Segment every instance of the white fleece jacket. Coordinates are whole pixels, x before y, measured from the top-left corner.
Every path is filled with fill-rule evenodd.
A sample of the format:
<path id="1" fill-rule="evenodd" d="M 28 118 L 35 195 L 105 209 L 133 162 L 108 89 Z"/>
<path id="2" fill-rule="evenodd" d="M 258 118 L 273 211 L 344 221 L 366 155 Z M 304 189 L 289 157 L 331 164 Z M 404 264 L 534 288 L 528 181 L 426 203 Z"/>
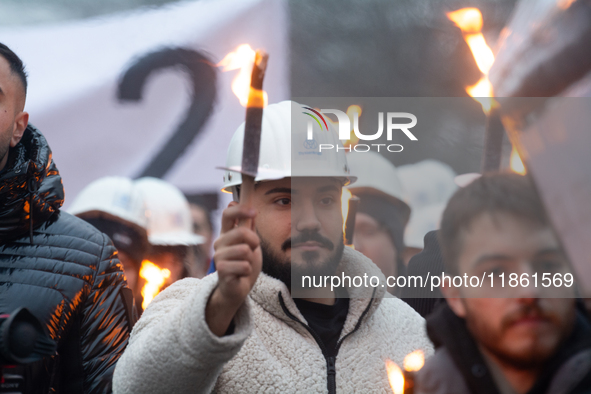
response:
<path id="1" fill-rule="evenodd" d="M 191 278 L 177 282 L 158 295 L 152 302 L 134 327 L 128 346 L 116 367 L 113 382 L 114 393 L 165 393 L 170 394 L 193 393 L 327 393 L 327 363 L 317 343 L 309 332 L 285 313 L 280 300 L 291 314 L 302 322 L 306 323 L 283 283 L 264 274 L 260 275 L 247 300 L 234 318 L 235 328 L 233 335 L 217 337 L 209 329 L 205 319 L 206 304 L 217 283 L 217 274 L 212 274 L 200 280 Z M 376 266 L 359 252 L 346 248 L 337 274 L 379 276 L 381 281 L 372 300 L 373 288 L 346 288 L 351 297 L 348 315 L 340 337 L 355 331 L 344 340 L 336 358 L 336 392 L 343 393 L 390 392 L 384 359 L 390 359 L 401 365 L 405 355 L 417 349 L 423 349 L 428 356 L 434 352 L 425 332 L 425 321 L 411 308 L 398 298 L 385 298 L 384 277 Z"/>

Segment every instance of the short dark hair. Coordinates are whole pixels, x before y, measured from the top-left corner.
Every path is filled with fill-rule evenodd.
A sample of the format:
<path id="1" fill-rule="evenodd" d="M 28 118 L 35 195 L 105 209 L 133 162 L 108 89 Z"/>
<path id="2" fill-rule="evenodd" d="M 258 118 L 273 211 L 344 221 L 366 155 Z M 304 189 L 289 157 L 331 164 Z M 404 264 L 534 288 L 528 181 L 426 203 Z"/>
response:
<path id="1" fill-rule="evenodd" d="M 443 254 L 445 267 L 449 273 L 458 274 L 457 260 L 462 246 L 461 233 L 479 216 L 484 213 L 488 213 L 492 215 L 496 213 L 507 213 L 541 226 L 549 226 L 549 221 L 536 189 L 529 177 L 511 173 L 493 173 L 484 175 L 465 187 L 460 189 L 451 197 L 443 214 L 439 234 L 439 239 Z"/>
<path id="2" fill-rule="evenodd" d="M 21 59 L 9 48 L 5 44 L 0 43 L 0 55 L 9 63 L 11 71 L 18 76 L 22 84 L 24 91 L 26 97 L 27 91 L 27 74 L 25 70 L 24 65 Z"/>

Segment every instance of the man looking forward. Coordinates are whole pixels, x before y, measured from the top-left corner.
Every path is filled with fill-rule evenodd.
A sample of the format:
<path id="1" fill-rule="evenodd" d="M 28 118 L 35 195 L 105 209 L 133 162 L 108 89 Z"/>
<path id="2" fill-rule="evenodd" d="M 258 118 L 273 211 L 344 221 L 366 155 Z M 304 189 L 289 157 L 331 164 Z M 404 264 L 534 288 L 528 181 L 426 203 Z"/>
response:
<path id="1" fill-rule="evenodd" d="M 343 151 L 320 155 L 312 152 L 314 144 L 305 144 L 307 119 L 298 103 L 283 102 L 264 108 L 259 166 L 251 210 L 238 204 L 241 181 L 240 173 L 227 171 L 224 178 L 227 191 L 232 191 L 235 199 L 223 213 L 221 235 L 214 244 L 217 272 L 202 279 L 188 279 L 175 283 L 155 298 L 136 326 L 128 348 L 117 367 L 114 380 L 116 393 L 156 393 L 165 391 L 179 393 L 294 392 L 319 393 L 385 391 L 390 389 L 385 367 L 386 357 L 400 364 L 405 355 L 419 348 L 430 355 L 431 347 L 425 335 L 423 319 L 398 298 L 383 298 L 386 291 L 384 278 L 379 269 L 366 257 L 343 245 L 341 206 L 341 188 L 355 177 L 349 175 Z M 293 299 L 294 284 L 303 275 L 332 275 L 361 276 L 378 276 L 380 283 L 377 287 L 346 285 L 335 288 L 328 286 L 298 289 L 305 294 L 305 299 Z M 228 153 L 227 168 L 239 171 L 245 127 L 241 126 L 235 134 Z M 318 143 L 338 143 L 336 132 L 323 130 L 314 135 Z M 242 220 L 252 220 L 251 227 L 239 225 Z"/>

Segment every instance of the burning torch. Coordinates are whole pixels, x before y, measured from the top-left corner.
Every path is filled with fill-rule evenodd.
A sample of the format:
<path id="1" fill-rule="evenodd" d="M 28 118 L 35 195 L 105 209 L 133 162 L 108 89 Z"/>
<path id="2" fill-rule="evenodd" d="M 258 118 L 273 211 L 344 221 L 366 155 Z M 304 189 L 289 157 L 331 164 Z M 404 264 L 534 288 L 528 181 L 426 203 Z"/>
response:
<path id="1" fill-rule="evenodd" d="M 263 110 L 264 106 L 264 93 L 262 87 L 267 65 L 268 57 L 267 53 L 259 49 L 255 55 L 255 61 L 253 66 L 249 93 L 246 114 L 243 150 L 241 171 L 242 177 L 242 184 L 240 190 L 240 204 L 248 208 L 252 208 L 252 198 L 254 190 L 254 182 L 258 169 Z M 242 223 L 248 226 L 251 224 L 251 220 L 247 220 Z"/>
<path id="2" fill-rule="evenodd" d="M 403 363 L 403 370 L 394 362 L 388 359 L 385 361 L 388 378 L 391 387 L 394 394 L 414 394 L 415 382 L 416 373 L 424 366 L 425 358 L 422 350 L 417 350 L 405 356 Z"/>
<path id="3" fill-rule="evenodd" d="M 492 51 L 487 44 L 481 31 L 483 23 L 481 12 L 475 8 L 465 8 L 456 11 L 447 13 L 447 17 L 459 27 L 473 55 L 477 65 L 483 76 L 475 85 L 465 88 L 468 94 L 481 104 L 486 117 L 486 128 L 484 146 L 484 150 L 480 172 L 495 171 L 500 168 L 504 129 L 493 96 L 492 85 L 488 79 L 488 73 L 495 59 Z"/>

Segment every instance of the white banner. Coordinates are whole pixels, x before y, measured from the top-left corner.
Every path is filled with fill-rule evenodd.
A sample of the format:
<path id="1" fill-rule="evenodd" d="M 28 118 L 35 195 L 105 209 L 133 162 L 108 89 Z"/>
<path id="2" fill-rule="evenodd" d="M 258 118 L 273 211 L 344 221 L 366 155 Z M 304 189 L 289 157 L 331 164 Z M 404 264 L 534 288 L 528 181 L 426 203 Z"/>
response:
<path id="1" fill-rule="evenodd" d="M 222 186 L 222 172 L 214 167 L 224 165 L 226 152 L 232 134 L 244 119 L 245 111 L 229 86 L 239 70 L 223 72 L 216 65 L 225 55 L 246 42 L 254 49 L 263 48 L 271 55 L 264 85 L 271 103 L 289 98 L 287 5 L 281 0 L 204 0 L 177 3 L 171 6 L 112 16 L 46 26 L 0 29 L 0 39 L 23 59 L 29 75 L 29 87 L 26 109 L 30 114 L 30 122 L 39 128 L 49 141 L 66 190 L 66 206 L 80 190 L 93 180 L 108 175 L 135 176 L 146 175 L 162 177 L 187 192 L 218 192 Z"/>

